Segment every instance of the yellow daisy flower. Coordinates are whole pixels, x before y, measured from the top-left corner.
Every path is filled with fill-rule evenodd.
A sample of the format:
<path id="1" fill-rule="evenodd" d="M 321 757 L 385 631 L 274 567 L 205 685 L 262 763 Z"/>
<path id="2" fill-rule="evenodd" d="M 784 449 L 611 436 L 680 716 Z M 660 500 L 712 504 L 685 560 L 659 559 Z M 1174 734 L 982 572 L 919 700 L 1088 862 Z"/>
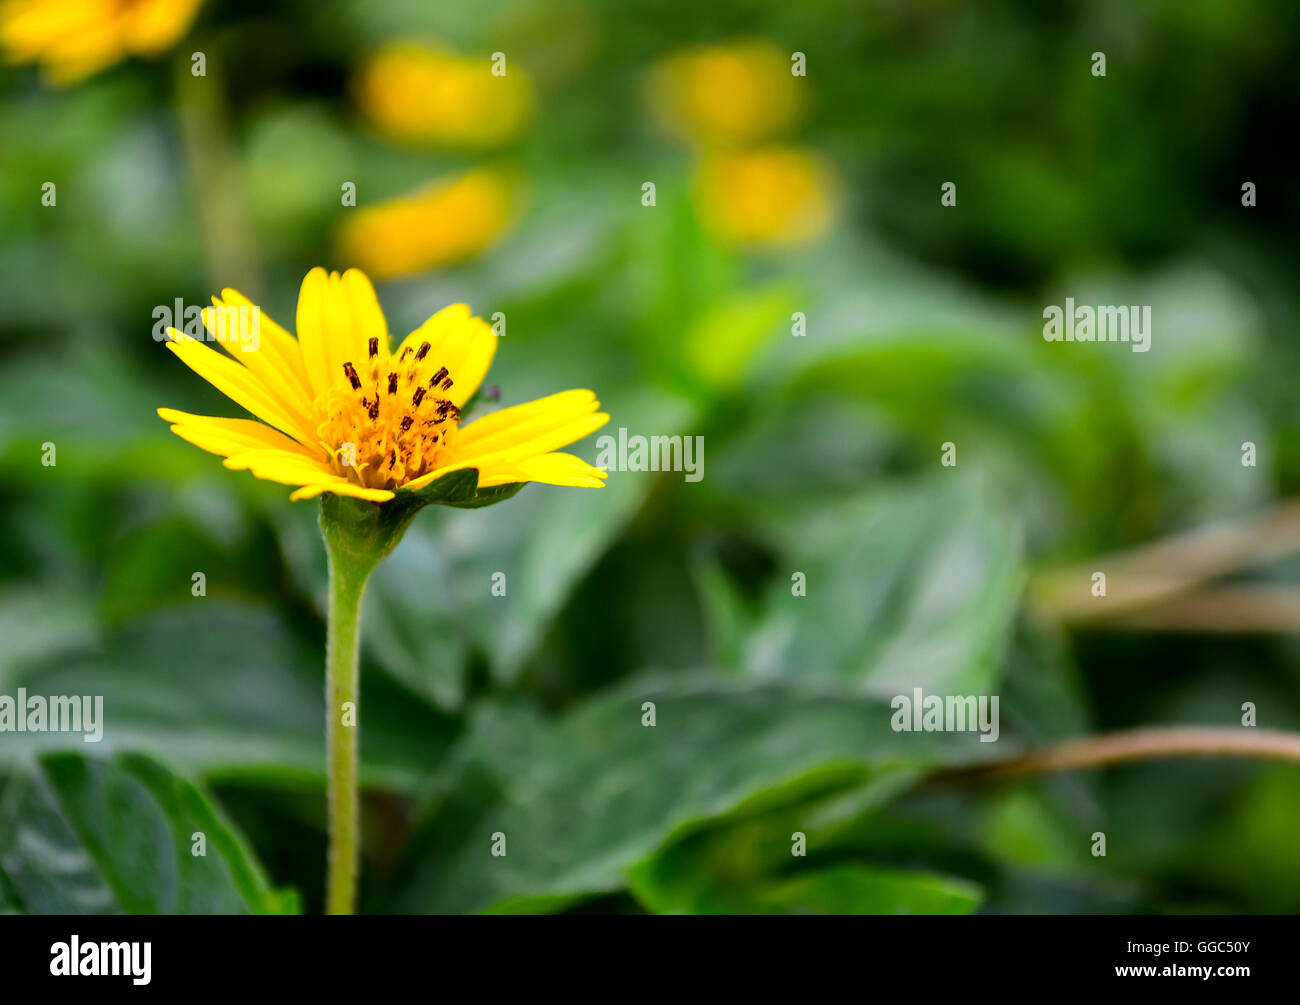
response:
<path id="1" fill-rule="evenodd" d="M 366 61 L 357 75 L 354 87 L 359 106 L 387 136 L 400 142 L 432 145 L 464 150 L 484 150 L 499 147 L 515 139 L 523 130 L 532 112 L 532 88 L 527 74 L 516 64 L 503 74 L 494 76 L 489 56 L 466 57 L 444 48 L 432 48 L 407 41 L 382 47 Z"/>
<path id="2" fill-rule="evenodd" d="M 660 62 L 649 75 L 649 96 L 653 113 L 668 130 L 692 142 L 711 148 L 737 146 L 767 140 L 792 129 L 805 114 L 808 81 L 792 76 L 789 55 L 766 41 L 754 41 L 696 47 L 681 51 Z"/>
<path id="3" fill-rule="evenodd" d="M 0 0 L 0 39 L 12 63 L 40 63 L 47 78 L 59 85 L 71 85 L 132 55 L 154 55 L 167 49 L 183 34 L 192 22 L 202 0 Z"/>
<path id="4" fill-rule="evenodd" d="M 721 240 L 736 245 L 776 248 L 808 244 L 822 237 L 829 227 L 838 195 L 838 178 L 828 162 L 815 154 L 798 148 L 772 147 L 734 152 L 710 154 L 700 162 L 695 183 L 695 196 L 704 225 Z"/>
<path id="5" fill-rule="evenodd" d="M 512 226 L 520 201 L 519 187 L 513 174 L 499 169 L 479 168 L 458 175 L 437 180 L 416 193 L 348 211 L 340 230 L 338 242 L 341 256 L 357 264 L 378 280 L 407 276 L 471 257 L 491 246 Z"/>
<path id="6" fill-rule="evenodd" d="M 461 426 L 462 410 L 486 375 L 497 346 L 491 327 L 460 303 L 439 311 L 392 349 L 387 324 L 369 278 L 356 268 L 339 275 L 316 267 L 304 278 L 297 305 L 297 338 L 260 313 L 237 291 L 226 289 L 202 315 L 208 333 L 230 351 L 228 356 L 171 327 L 167 347 L 185 364 L 261 421 L 195 415 L 167 408 L 157 410 L 177 435 L 202 449 L 225 457 L 224 466 L 298 488 L 290 495 L 295 501 L 330 493 L 379 503 L 422 490 L 453 472 L 476 470 L 478 491 L 532 482 L 600 488 L 607 473 L 559 449 L 588 435 L 609 420 L 591 390 L 570 390 L 494 412 Z"/>

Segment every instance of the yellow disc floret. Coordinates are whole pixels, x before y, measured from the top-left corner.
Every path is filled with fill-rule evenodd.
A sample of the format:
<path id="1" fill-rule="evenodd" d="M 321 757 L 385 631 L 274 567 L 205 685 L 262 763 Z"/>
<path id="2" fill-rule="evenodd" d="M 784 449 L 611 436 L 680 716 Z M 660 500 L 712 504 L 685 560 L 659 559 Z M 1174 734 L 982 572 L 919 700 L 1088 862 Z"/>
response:
<path id="1" fill-rule="evenodd" d="M 377 338 L 370 338 L 367 360 L 344 362 L 339 383 L 329 388 L 315 403 L 318 414 L 324 417 L 317 431 L 331 458 L 331 465 L 336 473 L 367 488 L 393 488 L 436 469 L 439 457 L 446 454 L 459 429 L 460 410 L 445 394 L 454 384 L 447 368 L 430 357 L 430 342 L 422 342 L 418 348 L 406 347 L 396 358 L 381 352 Z"/>

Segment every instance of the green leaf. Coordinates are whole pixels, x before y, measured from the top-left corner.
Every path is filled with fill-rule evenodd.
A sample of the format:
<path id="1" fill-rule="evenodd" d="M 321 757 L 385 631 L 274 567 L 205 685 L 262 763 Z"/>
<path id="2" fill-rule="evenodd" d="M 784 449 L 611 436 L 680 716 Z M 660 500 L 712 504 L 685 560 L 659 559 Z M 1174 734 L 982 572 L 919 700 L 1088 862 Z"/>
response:
<path id="1" fill-rule="evenodd" d="M 693 374 L 713 387 L 729 387 L 742 381 L 765 343 L 784 325 L 788 334 L 792 314 L 799 302 L 797 289 L 788 282 L 759 289 L 741 291 L 713 305 L 696 319 L 686 331 L 685 359 Z"/>
<path id="2" fill-rule="evenodd" d="M 1003 862 L 1022 868 L 1066 873 L 1083 871 L 1091 863 L 1087 844 L 1077 839 L 1081 828 L 1077 821 L 1068 818 L 1055 807 L 1044 790 L 1027 786 L 993 794 L 984 809 L 978 836 L 989 860 Z"/>
<path id="3" fill-rule="evenodd" d="M 631 297 L 628 318 L 630 331 L 654 372 L 671 372 L 678 367 L 690 373 L 686 363 L 688 329 L 693 322 L 733 295 L 740 283 L 740 265 L 735 253 L 718 245 L 706 234 L 688 196 L 686 178 L 661 178 L 657 194 L 661 208 L 650 214 L 643 214 L 625 234 L 638 267 L 631 271 L 628 279 Z"/>
<path id="4" fill-rule="evenodd" d="M 297 913 L 296 895 L 273 890 L 249 850 L 199 789 L 147 757 L 121 754 L 105 761 L 68 753 L 45 755 L 9 782 L 0 814 L 0 872 L 17 905 L 30 914 L 264 914 Z M 193 854 L 201 834 L 204 854 Z"/>
<path id="5" fill-rule="evenodd" d="M 25 663 L 92 646 L 97 643 L 98 629 L 94 622 L 92 605 L 82 596 L 70 590 L 35 589 L 30 587 L 13 588 L 0 592 L 0 689 L 16 686 L 16 672 Z"/>
<path id="6" fill-rule="evenodd" d="M 929 479 L 915 486 L 856 497 L 837 505 L 822 502 L 804 510 L 774 514 L 769 533 L 784 559 L 762 602 L 756 623 L 748 634 L 739 669 L 756 677 L 794 676 L 856 683 L 869 693 L 884 697 L 911 693 L 914 686 L 938 694 L 986 694 L 999 678 L 1002 658 L 1017 607 L 1023 580 L 1018 529 L 985 490 L 955 476 L 945 485 Z M 806 596 L 795 595 L 796 574 L 806 576 Z"/>
<path id="7" fill-rule="evenodd" d="M 644 502 L 657 480 L 653 472 L 613 472 L 602 490 L 536 485 L 507 506 L 486 514 L 440 510 L 414 520 L 400 547 L 373 573 L 367 594 L 363 646 L 402 683 L 446 709 L 458 709 L 465 695 L 465 675 L 473 652 L 485 656 L 495 680 L 514 681 L 574 588 L 613 543 Z M 681 400 L 652 391 L 614 395 L 610 408 L 622 422 L 639 429 L 689 429 L 694 413 Z M 505 595 L 494 594 L 492 587 L 496 573 L 505 574 Z"/>
<path id="8" fill-rule="evenodd" d="M 111 633 L 100 651 L 34 663 L 7 672 L 10 687 L 24 687 L 29 695 L 90 695 L 103 697 L 104 749 L 150 752 L 178 770 L 214 779 L 243 778 L 279 784 L 319 784 L 324 778 L 323 627 L 312 625 L 313 639 L 302 639 L 288 630 L 284 618 L 262 609 L 232 605 L 208 598 L 194 598 L 189 608 L 175 608 L 132 622 Z M 361 769 L 363 783 L 404 790 L 418 787 L 451 743 L 455 726 L 396 686 L 388 676 L 362 672 Z M 87 751 L 81 734 L 64 732 L 5 732 L 0 732 L 0 764 L 18 762 L 36 753 L 57 749 Z"/>
<path id="9" fill-rule="evenodd" d="M 858 826 L 869 826 L 880 808 L 915 783 L 919 770 L 880 773 L 854 788 L 812 794 L 810 798 L 746 816 L 737 813 L 667 844 L 654 855 L 626 872 L 631 893 L 644 908 L 662 914 L 741 914 L 775 910 L 758 904 L 755 897 L 761 889 L 809 860 L 791 855 L 796 837 L 821 860 L 851 850 Z"/>
<path id="10" fill-rule="evenodd" d="M 907 777 L 930 766 L 964 764 L 988 753 L 971 733 L 895 733 L 888 703 L 831 689 L 815 690 L 790 684 L 720 684 L 717 680 L 643 679 L 592 701 L 558 720 L 505 767 L 488 754 L 466 758 L 479 767 L 467 773 L 462 789 L 452 792 L 417 840 L 389 909 L 401 912 L 553 909 L 554 904 L 623 888 L 627 873 L 669 841 L 720 817 L 786 805 L 817 793 L 857 787 L 868 781 Z M 491 855 L 492 834 L 505 834 L 507 855 Z M 641 725 L 645 701 L 655 702 L 656 726 Z"/>
<path id="11" fill-rule="evenodd" d="M 1217 884 L 1240 897 L 1250 911 L 1291 914 L 1300 908 L 1300 865 L 1296 858 L 1294 837 L 1300 824 L 1300 769 L 1293 765 L 1277 764 L 1256 772 L 1235 798 L 1229 812 L 1222 815 L 1207 834 L 1198 838 L 1196 852 L 1183 867 L 1208 883 Z"/>
<path id="12" fill-rule="evenodd" d="M 860 915 L 958 915 L 971 913 L 979 906 L 982 896 L 978 887 L 966 881 L 939 875 L 888 870 L 845 864 L 803 875 L 759 890 L 755 898 L 755 909 L 768 913 Z"/>

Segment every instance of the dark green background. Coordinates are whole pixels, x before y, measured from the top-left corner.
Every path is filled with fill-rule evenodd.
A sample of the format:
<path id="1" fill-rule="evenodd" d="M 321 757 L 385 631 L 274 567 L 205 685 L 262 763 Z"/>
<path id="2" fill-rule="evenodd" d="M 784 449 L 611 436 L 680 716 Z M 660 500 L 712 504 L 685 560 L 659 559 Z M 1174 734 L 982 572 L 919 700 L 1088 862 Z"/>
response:
<path id="1" fill-rule="evenodd" d="M 534 124 L 501 158 L 521 167 L 533 194 L 521 225 L 484 258 L 378 289 L 398 337 L 449 301 L 510 318 L 490 379 L 509 404 L 568 387 L 591 387 L 630 432 L 703 435 L 705 478 L 615 472 L 602 492 L 533 487 L 487 511 L 426 510 L 372 583 L 365 618 L 362 756 L 366 784 L 365 910 L 1255 912 L 1300 909 L 1300 770 L 1255 762 L 1179 761 L 958 790 L 916 787 L 929 768 L 1102 730 L 1161 723 L 1237 724 L 1246 699 L 1274 729 L 1300 726 L 1300 651 L 1289 635 L 1071 634 L 1023 604 L 1030 574 L 1264 507 L 1298 486 L 1295 184 L 1289 147 L 1297 116 L 1297 6 L 1289 0 L 1170 0 L 1166 2 L 588 3 L 212 2 L 169 57 L 126 63 L 65 91 L 45 88 L 32 68 L 4 68 L 0 83 L 0 693 L 104 694 L 109 724 L 99 749 L 61 735 L 0 734 L 0 904 L 21 911 L 319 910 L 323 875 L 323 557 L 313 509 L 170 436 L 155 407 L 237 414 L 150 337 L 153 307 L 236 285 L 289 327 L 301 276 L 332 258 L 341 180 L 358 181 L 362 205 L 481 159 L 395 148 L 372 133 L 351 101 L 348 75 L 373 44 L 430 32 L 471 53 L 502 49 L 537 78 Z M 843 177 L 844 202 L 826 239 L 801 251 L 752 256 L 716 246 L 687 198 L 692 157 L 651 122 L 641 93 L 646 69 L 682 46 L 754 36 L 808 56 L 811 117 L 790 140 L 829 156 Z M 219 221 L 241 248 L 240 276 L 211 274 L 182 124 L 188 115 L 224 160 L 247 219 Z M 1153 350 L 1044 344 L 1040 311 L 1064 300 L 1153 305 Z M 999 693 L 1003 739 L 890 732 L 888 698 L 917 684 L 931 693 Z M 208 78 L 185 79 L 193 49 L 208 53 Z M 939 184 L 957 181 L 958 207 L 940 207 Z M 939 467 L 942 442 L 958 443 L 958 467 Z M 1259 467 L 1240 466 L 1243 440 L 1258 444 Z M 194 830 L 209 834 L 206 859 L 189 855 Z M 58 208 L 40 206 L 40 185 L 58 183 Z M 1242 181 L 1258 184 L 1258 207 L 1240 206 Z M 807 313 L 807 337 L 789 336 L 791 312 Z M 1109 54 L 1106 78 L 1090 75 L 1093 50 Z M 639 204 L 645 179 L 659 186 L 654 211 Z M 508 574 L 508 597 L 490 596 L 492 572 Z M 1284 560 L 1258 574 L 1281 581 L 1296 572 Z M 657 702 L 657 727 L 639 725 L 644 700 Z M 1107 833 L 1107 857 L 1089 855 L 1093 831 Z M 808 596 L 790 596 L 792 572 L 807 574 Z M 507 833 L 508 856 L 489 856 L 495 831 Z M 207 597 L 190 596 L 192 572 L 206 573 Z M 807 834 L 808 856 L 790 856 L 793 832 Z M 57 444 L 57 467 L 40 465 L 44 442 Z"/>

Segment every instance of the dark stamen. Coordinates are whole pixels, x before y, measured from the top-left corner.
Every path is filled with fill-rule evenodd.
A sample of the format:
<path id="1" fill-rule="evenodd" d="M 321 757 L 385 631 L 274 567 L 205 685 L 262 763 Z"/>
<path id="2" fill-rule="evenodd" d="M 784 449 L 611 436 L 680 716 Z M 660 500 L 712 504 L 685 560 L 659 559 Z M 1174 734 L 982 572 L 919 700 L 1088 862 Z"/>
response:
<path id="1" fill-rule="evenodd" d="M 395 394 L 397 389 L 398 381 L 398 375 L 394 372 L 390 372 L 388 375 L 388 394 Z"/>
<path id="2" fill-rule="evenodd" d="M 378 337 L 371 337 L 368 344 L 369 358 L 373 359 L 378 355 Z"/>
<path id="3" fill-rule="evenodd" d="M 430 380 L 429 385 L 431 387 L 436 387 L 439 382 L 448 375 L 448 369 L 444 366 L 437 371 Z"/>
<path id="4" fill-rule="evenodd" d="M 405 433 L 411 426 L 413 422 L 412 417 L 408 415 L 403 418 L 400 424 L 400 430 Z"/>
<path id="5" fill-rule="evenodd" d="M 431 348 L 430 342 L 423 342 L 418 349 L 416 353 L 416 360 L 419 361 L 423 360 Z"/>
<path id="6" fill-rule="evenodd" d="M 353 389 L 357 390 L 361 388 L 361 382 L 351 362 L 345 362 L 343 366 L 344 371 Z"/>
<path id="7" fill-rule="evenodd" d="M 380 403 L 378 397 L 376 397 L 373 402 L 369 402 L 368 415 L 372 421 L 378 418 Z"/>
<path id="8" fill-rule="evenodd" d="M 418 408 L 426 393 L 426 389 L 423 387 L 418 387 L 414 393 L 412 400 L 412 405 Z"/>

